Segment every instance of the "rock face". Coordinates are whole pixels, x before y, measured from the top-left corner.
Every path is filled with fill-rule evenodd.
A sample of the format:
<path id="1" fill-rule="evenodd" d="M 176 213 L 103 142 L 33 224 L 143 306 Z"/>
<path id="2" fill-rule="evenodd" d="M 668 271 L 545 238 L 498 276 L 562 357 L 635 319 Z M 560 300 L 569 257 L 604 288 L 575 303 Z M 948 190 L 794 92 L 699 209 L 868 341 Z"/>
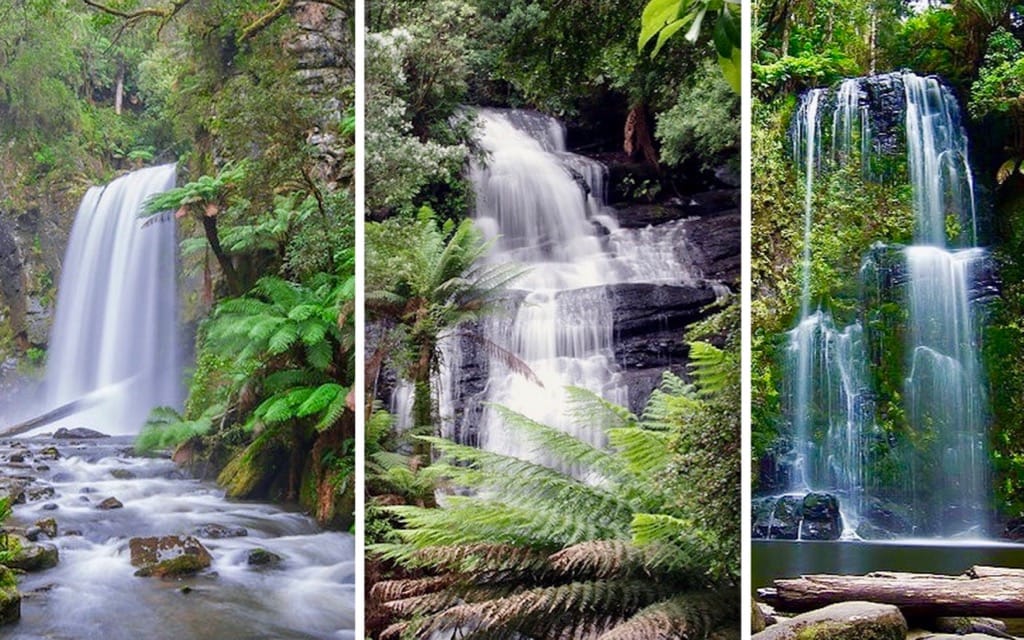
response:
<path id="1" fill-rule="evenodd" d="M 866 602 L 844 602 L 806 613 L 787 620 L 781 621 L 752 636 L 750 640 L 903 640 L 906 636 L 908 629 L 906 621 L 897 607 Z"/>
<path id="2" fill-rule="evenodd" d="M 123 504 L 115 497 L 110 497 L 105 499 L 97 505 L 97 509 L 106 510 L 110 510 L 123 508 Z"/>
<path id="3" fill-rule="evenodd" d="M 194 537 L 165 536 L 157 537 L 131 538 L 129 542 L 132 566 L 141 567 L 135 574 L 142 577 L 175 577 L 194 574 L 209 567 L 212 562 L 212 557 L 208 550 Z"/>

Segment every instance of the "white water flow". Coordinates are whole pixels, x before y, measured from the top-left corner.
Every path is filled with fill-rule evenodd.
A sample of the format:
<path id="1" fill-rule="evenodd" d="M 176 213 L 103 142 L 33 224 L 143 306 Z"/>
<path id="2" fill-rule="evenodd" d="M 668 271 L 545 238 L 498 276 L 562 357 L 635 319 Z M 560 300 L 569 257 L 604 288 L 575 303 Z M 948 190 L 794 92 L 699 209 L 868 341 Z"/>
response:
<path id="1" fill-rule="evenodd" d="M 921 480 L 913 484 L 914 509 L 936 533 L 949 534 L 983 527 L 984 506 L 987 502 L 985 394 L 979 357 L 978 338 L 970 302 L 972 271 L 986 255 L 983 249 L 970 247 L 977 235 L 972 175 L 967 159 L 967 140 L 959 121 L 959 108 L 951 92 L 934 79 L 908 75 L 904 77 L 907 105 L 908 160 L 916 215 L 915 245 L 906 249 L 909 313 L 909 372 L 905 386 L 908 416 L 912 425 L 928 428 L 934 437 L 931 464 L 924 467 Z"/>
<path id="2" fill-rule="evenodd" d="M 0 475 L 28 479 L 27 502 L 16 506 L 7 526 L 30 527 L 41 518 L 55 518 L 59 535 L 51 541 L 43 534 L 40 539 L 58 547 L 60 559 L 57 567 L 19 577 L 19 588 L 24 595 L 21 621 L 2 632 L 6 640 L 138 640 L 243 640 L 267 638 L 354 640 L 354 538 L 346 533 L 322 531 L 309 517 L 270 504 L 226 501 L 222 490 L 210 483 L 188 478 L 171 460 L 133 457 L 131 437 L 78 441 L 31 438 L 0 441 Z M 169 580 L 135 577 L 128 546 L 131 537 L 194 535 L 212 554 L 212 567 L 192 577 Z M 249 554 L 259 548 L 280 556 L 280 562 L 265 566 L 249 564 Z M 114 496 L 125 505 L 120 509 L 100 510 L 97 504 Z M 209 525 L 217 525 L 242 537 L 220 537 Z M 54 461 L 42 449 L 54 445 L 62 456 Z M 24 462 L 9 462 L 15 452 Z"/>
<path id="3" fill-rule="evenodd" d="M 875 493 L 880 483 L 865 473 L 872 446 L 887 446 L 875 422 L 871 367 L 891 364 L 871 361 L 869 354 L 889 353 L 868 340 L 861 323 L 869 301 L 863 297 L 871 283 L 862 283 L 860 307 L 850 325 L 838 327 L 829 311 L 814 307 L 811 288 L 815 173 L 825 170 L 822 158 L 829 158 L 829 168 L 859 160 L 867 176 L 866 156 L 871 153 L 870 105 L 860 79 L 845 80 L 835 91 L 818 89 L 805 93 L 793 124 L 794 157 L 803 171 L 805 198 L 799 323 L 788 333 L 784 408 L 793 426 L 793 463 L 789 491 L 831 491 L 840 497 L 847 536 L 852 534 L 869 499 L 881 497 L 898 506 L 915 535 L 949 535 L 980 531 L 987 497 L 986 404 L 971 290 L 987 252 L 978 247 L 973 179 L 967 157 L 967 142 L 954 95 L 936 79 L 906 73 L 895 76 L 904 91 L 907 168 L 914 201 L 915 245 L 894 248 L 903 259 L 902 277 L 868 254 L 861 274 L 887 272 L 883 287 L 899 286 L 907 315 L 904 336 L 905 363 L 904 406 L 911 430 L 906 447 L 889 458 L 898 461 L 882 494 Z M 831 107 L 831 139 L 822 141 L 822 121 Z M 884 256 L 888 247 L 873 247 Z"/>
<path id="4" fill-rule="evenodd" d="M 648 229 L 620 229 L 604 203 L 605 168 L 600 163 L 565 151 L 564 130 L 558 120 L 532 112 L 481 109 L 478 113 L 480 146 L 486 153 L 486 161 L 473 165 L 470 176 L 476 192 L 475 223 L 494 243 L 487 259 L 495 263 L 516 263 L 528 270 L 513 286 L 517 289 L 509 311 L 483 322 L 483 337 L 518 356 L 541 381 L 542 387 L 508 367 L 500 358 L 489 358 L 486 388 L 479 401 L 507 407 L 543 424 L 552 425 L 597 446 L 603 444 L 603 429 L 571 419 L 566 387 L 583 387 L 619 404 L 628 404 L 628 387 L 615 360 L 612 299 L 607 286 L 618 283 L 694 284 L 698 278 L 680 260 L 681 225 L 664 225 L 660 236 Z M 475 431 L 480 448 L 547 464 L 554 462 L 527 443 L 493 410 L 487 407 L 474 425 L 445 425 L 445 435 Z M 441 411 L 444 419 L 460 384 L 458 345 L 452 339 L 445 354 L 446 369 L 440 377 Z"/>
<path id="5" fill-rule="evenodd" d="M 49 349 L 45 388 L 50 409 L 106 388 L 116 389 L 102 405 L 74 419 L 77 426 L 87 424 L 106 433 L 136 434 L 152 408 L 163 405 L 176 406 L 182 402 L 177 281 L 177 240 L 174 220 L 167 214 L 148 223 L 138 217 L 149 196 L 174 188 L 176 172 L 174 164 L 135 171 L 107 185 L 90 189 L 80 205 L 65 255 Z"/>

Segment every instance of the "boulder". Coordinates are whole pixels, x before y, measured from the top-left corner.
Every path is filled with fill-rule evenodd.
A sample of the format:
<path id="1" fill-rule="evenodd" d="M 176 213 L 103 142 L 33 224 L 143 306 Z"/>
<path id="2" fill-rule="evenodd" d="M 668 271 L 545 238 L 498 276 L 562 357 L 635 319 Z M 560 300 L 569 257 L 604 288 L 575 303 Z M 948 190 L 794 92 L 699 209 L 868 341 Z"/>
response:
<path id="1" fill-rule="evenodd" d="M 852 601 L 832 605 L 781 621 L 752 636 L 750 640 L 904 640 L 908 630 L 906 621 L 896 606 L 857 601 Z"/>
<path id="2" fill-rule="evenodd" d="M 8 625 L 17 622 L 20 618 L 21 609 L 20 608 L 22 595 L 18 592 L 16 579 L 13 571 L 5 566 L 0 565 L 0 626 Z"/>
<path id="3" fill-rule="evenodd" d="M 8 460 L 12 463 L 25 463 L 25 458 L 24 454 L 19 452 L 20 453 L 13 453 L 9 455 Z"/>
<path id="4" fill-rule="evenodd" d="M 36 521 L 35 525 L 41 532 L 51 538 L 56 538 L 58 535 L 58 524 L 54 518 L 47 518 Z"/>
<path id="5" fill-rule="evenodd" d="M 804 496 L 802 507 L 802 519 L 800 527 L 800 538 L 804 540 L 836 540 L 841 536 L 843 528 L 838 499 L 832 494 L 817 492 L 811 492 Z"/>
<path id="6" fill-rule="evenodd" d="M 768 537 L 772 539 L 797 539 L 799 535 L 802 516 L 803 496 L 786 495 L 779 497 L 774 506 Z"/>
<path id="7" fill-rule="evenodd" d="M 28 572 L 33 572 L 48 569 L 57 565 L 59 561 L 59 553 L 57 547 L 53 544 L 33 542 L 24 536 L 16 535 L 10 537 L 17 542 L 18 549 L 14 556 L 6 565 L 12 569 Z"/>
<path id="8" fill-rule="evenodd" d="M 247 563 L 252 566 L 266 566 L 275 565 L 281 562 L 282 560 L 281 556 L 261 548 L 257 548 L 250 551 L 247 557 Z"/>
<path id="9" fill-rule="evenodd" d="M 216 539 L 239 537 L 244 537 L 248 535 L 248 530 L 243 527 L 230 527 L 218 524 L 207 524 L 201 526 L 194 530 L 194 535 L 205 538 Z"/>
<path id="10" fill-rule="evenodd" d="M 44 500 L 55 497 L 55 489 L 48 486 L 46 487 L 29 488 L 26 494 L 27 502 L 35 502 Z"/>
<path id="11" fill-rule="evenodd" d="M 136 478 L 135 473 L 127 469 L 118 468 L 111 471 L 111 476 L 116 479 L 123 480 L 128 480 Z"/>
<path id="12" fill-rule="evenodd" d="M 39 456 L 45 459 L 56 460 L 61 458 L 61 454 L 57 448 L 53 446 L 47 446 L 40 450 Z"/>
<path id="13" fill-rule="evenodd" d="M 143 577 L 176 577 L 194 574 L 209 567 L 212 562 L 212 557 L 208 550 L 194 537 L 165 536 L 163 537 L 140 537 L 130 539 L 129 546 L 132 565 L 140 568 L 135 575 Z"/>
<path id="14" fill-rule="evenodd" d="M 52 438 L 57 439 L 74 439 L 78 440 L 85 439 L 92 439 L 109 438 L 109 435 L 87 428 L 77 427 L 79 428 L 59 428 L 53 433 Z"/>
<path id="15" fill-rule="evenodd" d="M 123 504 L 115 497 L 108 497 L 101 502 L 97 505 L 97 509 L 106 510 L 110 510 L 123 508 Z"/>

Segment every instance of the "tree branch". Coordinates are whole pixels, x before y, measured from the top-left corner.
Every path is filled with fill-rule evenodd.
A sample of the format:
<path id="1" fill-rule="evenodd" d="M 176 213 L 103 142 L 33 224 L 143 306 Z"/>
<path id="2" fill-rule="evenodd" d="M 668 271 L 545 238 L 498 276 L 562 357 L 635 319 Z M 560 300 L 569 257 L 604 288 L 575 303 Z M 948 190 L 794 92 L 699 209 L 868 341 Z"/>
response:
<path id="1" fill-rule="evenodd" d="M 95 0 L 81 0 L 87 5 L 104 12 L 127 20 L 134 21 L 144 17 L 150 16 L 166 18 L 169 13 L 167 9 L 148 7 L 131 12 L 127 12 L 107 6 Z"/>
<path id="2" fill-rule="evenodd" d="M 268 13 L 261 17 L 244 29 L 237 39 L 239 43 L 243 42 L 256 35 L 271 24 L 288 10 L 292 4 L 291 0 L 280 0 Z"/>

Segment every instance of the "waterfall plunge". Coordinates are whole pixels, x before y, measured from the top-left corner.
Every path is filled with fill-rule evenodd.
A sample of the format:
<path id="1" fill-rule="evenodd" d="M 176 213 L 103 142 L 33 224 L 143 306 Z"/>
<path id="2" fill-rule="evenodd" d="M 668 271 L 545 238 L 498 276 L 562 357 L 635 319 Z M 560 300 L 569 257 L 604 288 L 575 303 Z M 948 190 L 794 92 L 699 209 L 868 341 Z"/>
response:
<path id="1" fill-rule="evenodd" d="M 944 535 L 979 530 L 987 494 L 986 415 L 983 374 L 978 355 L 978 329 L 971 303 L 971 289 L 987 252 L 972 245 L 978 241 L 973 180 L 967 157 L 967 145 L 954 96 L 938 80 L 907 73 L 896 76 L 903 86 L 908 169 L 915 217 L 915 245 L 901 250 L 905 278 L 902 299 L 907 312 L 904 406 L 915 439 L 926 444 L 897 454 L 899 476 L 884 496 L 906 509 L 915 534 Z M 870 345 L 865 343 L 859 320 L 844 328 L 835 327 L 830 313 L 813 309 L 810 288 L 814 185 L 824 157 L 837 164 L 853 160 L 854 132 L 860 132 L 860 163 L 865 175 L 870 174 L 871 114 L 863 79 L 848 79 L 834 92 L 817 89 L 805 94 L 794 124 L 794 155 L 805 174 L 805 211 L 800 322 L 789 334 L 787 350 L 786 410 L 793 426 L 796 462 L 790 489 L 836 491 L 843 499 L 848 534 L 855 525 L 866 500 L 875 497 L 875 483 L 865 475 L 872 443 L 886 438 L 875 424 L 873 394 L 868 376 Z M 822 117 L 832 108 L 831 140 L 822 141 Z M 877 269 L 870 254 L 865 260 L 862 274 Z M 862 290 L 860 316 L 867 312 Z"/>
<path id="2" fill-rule="evenodd" d="M 47 403 L 54 407 L 106 389 L 102 404 L 71 419 L 77 426 L 88 420 L 88 425 L 107 433 L 124 434 L 136 433 L 151 409 L 160 405 L 179 406 L 182 400 L 177 281 L 177 241 L 174 221 L 168 215 L 145 226 L 138 216 L 146 199 L 175 186 L 176 168 L 172 164 L 136 171 L 107 185 L 90 189 L 79 207 L 63 263 L 45 381 Z"/>

